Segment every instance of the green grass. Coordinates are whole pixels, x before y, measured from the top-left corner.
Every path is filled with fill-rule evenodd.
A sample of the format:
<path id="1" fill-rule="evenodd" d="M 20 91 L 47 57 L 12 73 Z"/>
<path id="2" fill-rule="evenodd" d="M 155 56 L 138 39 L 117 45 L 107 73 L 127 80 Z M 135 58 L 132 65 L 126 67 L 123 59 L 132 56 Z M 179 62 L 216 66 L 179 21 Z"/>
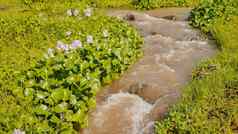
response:
<path id="1" fill-rule="evenodd" d="M 96 7 L 111 8 L 121 8 L 138 9 L 152 9 L 156 8 L 173 7 L 192 7 L 196 6 L 199 2 L 201 0 L 96 0 L 94 3 L 98 6 Z"/>
<path id="2" fill-rule="evenodd" d="M 131 4 L 131 0 L 94 0 L 97 2 L 95 2 L 97 6 L 97 7 L 104 8 L 133 8 L 133 5 Z"/>
<path id="3" fill-rule="evenodd" d="M 229 20 L 226 19 L 226 17 L 222 16 L 211 19 L 213 21 L 211 26 L 207 27 L 210 32 L 217 42 L 219 50 L 217 56 L 211 59 L 207 60 L 203 62 L 194 70 L 193 74 L 193 78 L 189 85 L 183 90 L 183 94 L 180 102 L 172 108 L 165 119 L 157 122 L 156 129 L 157 134 L 199 134 L 234 134 L 238 132 L 238 89 L 238 33 L 237 29 L 238 25 L 238 16 L 232 16 L 230 13 Z M 204 11 L 201 16 L 207 15 Z M 201 23 L 208 23 L 205 21 L 201 21 Z"/>
<path id="4" fill-rule="evenodd" d="M 134 1 L 139 1 L 134 3 L 134 6 L 139 9 L 152 9 L 157 8 L 174 7 L 192 7 L 196 6 L 199 2 L 199 0 L 136 0 Z"/>

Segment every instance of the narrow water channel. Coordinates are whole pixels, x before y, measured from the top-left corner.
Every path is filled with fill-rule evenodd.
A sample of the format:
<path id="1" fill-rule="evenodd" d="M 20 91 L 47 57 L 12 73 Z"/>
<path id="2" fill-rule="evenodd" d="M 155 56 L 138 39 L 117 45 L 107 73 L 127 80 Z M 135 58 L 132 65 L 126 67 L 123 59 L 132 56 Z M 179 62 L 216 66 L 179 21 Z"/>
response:
<path id="1" fill-rule="evenodd" d="M 97 108 L 92 111 L 89 116 L 89 128 L 82 130 L 82 134 L 153 134 L 153 127 L 154 121 L 163 118 L 171 105 L 175 104 L 179 97 L 181 88 L 190 80 L 193 67 L 200 61 L 214 55 L 216 51 L 212 41 L 204 39 L 199 32 L 191 28 L 187 23 L 186 16 L 189 12 L 187 10 L 183 15 L 182 11 L 179 12 L 180 16 L 172 15 L 180 19 L 167 20 L 166 17 L 160 18 L 161 14 L 156 15 L 156 11 L 143 13 L 141 12 L 121 10 L 111 10 L 109 15 L 118 17 L 127 21 L 139 30 L 145 41 L 144 50 L 144 56 L 123 75 L 121 79 L 115 81 L 104 89 L 97 97 Z"/>

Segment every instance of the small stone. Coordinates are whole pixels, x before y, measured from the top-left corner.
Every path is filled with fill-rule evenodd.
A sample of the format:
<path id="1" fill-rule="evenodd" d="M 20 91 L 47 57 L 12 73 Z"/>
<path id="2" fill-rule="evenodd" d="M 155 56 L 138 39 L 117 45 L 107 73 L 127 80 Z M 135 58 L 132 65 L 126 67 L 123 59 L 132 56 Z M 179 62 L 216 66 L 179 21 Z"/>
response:
<path id="1" fill-rule="evenodd" d="M 135 19 L 135 15 L 128 13 L 130 14 L 128 14 L 123 18 L 126 20 L 131 21 L 135 21 L 136 17 Z"/>

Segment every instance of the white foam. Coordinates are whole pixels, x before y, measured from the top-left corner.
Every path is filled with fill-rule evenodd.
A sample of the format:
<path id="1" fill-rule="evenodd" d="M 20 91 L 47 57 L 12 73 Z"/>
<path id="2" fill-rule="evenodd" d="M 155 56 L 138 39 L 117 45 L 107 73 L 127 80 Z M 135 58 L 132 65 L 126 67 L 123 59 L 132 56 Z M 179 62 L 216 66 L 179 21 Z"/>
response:
<path id="1" fill-rule="evenodd" d="M 129 118 L 131 118 L 133 123 L 132 124 L 132 128 L 131 133 L 134 134 L 142 134 L 141 127 L 142 129 L 144 125 L 143 123 L 145 115 L 149 113 L 152 108 L 152 105 L 143 100 L 142 98 L 136 95 L 127 93 L 116 93 L 118 94 L 114 94 L 107 99 L 107 104 L 105 104 L 109 107 L 111 107 L 111 105 L 118 105 L 116 104 L 121 103 L 122 100 L 126 98 L 127 99 L 131 99 L 129 100 L 133 101 L 133 105 L 125 110 L 129 113 L 131 113 L 132 117 Z"/>

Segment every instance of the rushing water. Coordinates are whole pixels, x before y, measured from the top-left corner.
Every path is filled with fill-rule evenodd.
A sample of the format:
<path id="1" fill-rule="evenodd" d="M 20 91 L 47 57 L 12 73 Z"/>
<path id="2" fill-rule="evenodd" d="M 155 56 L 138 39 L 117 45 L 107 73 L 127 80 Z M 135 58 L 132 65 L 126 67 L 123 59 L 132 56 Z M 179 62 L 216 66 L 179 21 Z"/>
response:
<path id="1" fill-rule="evenodd" d="M 171 105 L 174 104 L 180 95 L 180 89 L 190 80 L 192 69 L 200 60 L 214 55 L 215 49 L 210 41 L 206 40 L 201 37 L 200 33 L 190 28 L 186 21 L 174 21 L 153 17 L 147 14 L 131 11 L 110 11 L 110 15 L 119 17 L 120 18 L 126 18 L 127 14 L 133 15 L 135 20 L 129 21 L 129 22 L 138 29 L 145 40 L 144 51 L 144 57 L 141 59 L 124 74 L 120 80 L 115 81 L 104 89 L 97 97 L 98 104 L 96 110 L 94 110 L 90 113 L 89 126 L 87 129 L 82 130 L 83 134 L 149 134 L 153 133 L 154 121 L 163 118 Z"/>
<path id="2" fill-rule="evenodd" d="M 148 103 L 141 98 L 139 96 L 127 93 L 116 93 L 118 94 L 113 94 L 107 98 L 107 100 L 97 108 L 92 115 L 92 118 L 94 118 L 91 123 L 96 125 L 92 128 L 90 128 L 85 131 L 85 134 L 105 134 L 109 133 L 108 129 L 109 131 L 111 129 L 110 134 L 142 134 L 142 131 L 139 129 L 144 127 L 144 118 L 150 111 L 152 107 L 152 105 Z"/>

